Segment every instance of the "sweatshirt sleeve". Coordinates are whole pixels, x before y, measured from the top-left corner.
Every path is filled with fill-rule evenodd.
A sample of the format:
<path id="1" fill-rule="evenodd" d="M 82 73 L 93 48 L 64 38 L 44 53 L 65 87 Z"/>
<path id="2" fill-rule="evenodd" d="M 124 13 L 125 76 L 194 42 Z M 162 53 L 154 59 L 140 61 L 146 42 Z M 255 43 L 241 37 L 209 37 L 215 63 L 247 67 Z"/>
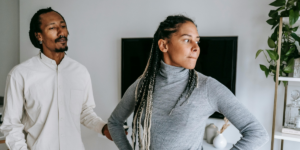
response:
<path id="1" fill-rule="evenodd" d="M 91 79 L 89 73 L 87 76 L 87 85 L 85 88 L 85 97 L 84 102 L 82 106 L 82 111 L 80 117 L 80 122 L 86 127 L 94 131 L 102 134 L 102 129 L 106 123 L 106 122 L 101 119 L 94 111 L 93 109 L 96 107 L 93 94 L 92 85 Z"/>
<path id="2" fill-rule="evenodd" d="M 123 125 L 125 121 L 131 114 L 134 110 L 135 104 L 135 91 L 137 84 L 139 80 L 137 80 L 128 88 L 124 95 L 122 99 L 114 110 L 109 119 L 108 120 L 108 128 L 112 138 L 115 143 L 120 150 L 131 150 L 133 149 L 128 140 L 124 131 Z"/>
<path id="3" fill-rule="evenodd" d="M 231 150 L 257 150 L 267 143 L 269 139 L 269 135 L 265 129 L 249 111 L 241 104 L 230 90 L 222 84 L 213 78 L 209 77 L 206 82 L 207 86 L 208 96 L 208 100 L 214 110 L 219 112 L 223 114 L 240 132 L 242 134 L 242 138 L 235 144 Z"/>

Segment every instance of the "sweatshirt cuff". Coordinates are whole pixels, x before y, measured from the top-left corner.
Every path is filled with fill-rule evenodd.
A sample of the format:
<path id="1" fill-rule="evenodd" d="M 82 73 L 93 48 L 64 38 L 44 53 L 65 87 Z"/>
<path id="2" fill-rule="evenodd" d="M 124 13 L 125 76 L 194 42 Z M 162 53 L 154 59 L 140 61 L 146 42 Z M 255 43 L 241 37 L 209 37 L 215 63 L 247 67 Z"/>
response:
<path id="1" fill-rule="evenodd" d="M 97 125 L 98 129 L 97 132 L 101 134 L 102 135 L 103 135 L 102 131 L 103 127 L 108 123 L 102 120 L 100 118 Z"/>

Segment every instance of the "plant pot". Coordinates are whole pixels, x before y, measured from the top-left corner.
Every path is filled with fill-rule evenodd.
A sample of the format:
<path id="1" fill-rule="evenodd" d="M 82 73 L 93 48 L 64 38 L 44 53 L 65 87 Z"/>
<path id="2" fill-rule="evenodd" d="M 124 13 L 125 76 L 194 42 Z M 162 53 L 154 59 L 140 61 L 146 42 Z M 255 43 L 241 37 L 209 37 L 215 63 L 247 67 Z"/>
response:
<path id="1" fill-rule="evenodd" d="M 214 138 L 213 143 L 214 147 L 218 149 L 222 149 L 226 147 L 227 143 L 227 141 L 225 137 L 221 134 L 218 135 Z"/>
<path id="2" fill-rule="evenodd" d="M 212 144 L 213 144 L 213 140 L 216 135 L 217 135 L 218 127 L 216 126 L 212 123 L 206 127 L 205 135 L 206 137 L 205 138 L 207 142 L 207 143 Z"/>

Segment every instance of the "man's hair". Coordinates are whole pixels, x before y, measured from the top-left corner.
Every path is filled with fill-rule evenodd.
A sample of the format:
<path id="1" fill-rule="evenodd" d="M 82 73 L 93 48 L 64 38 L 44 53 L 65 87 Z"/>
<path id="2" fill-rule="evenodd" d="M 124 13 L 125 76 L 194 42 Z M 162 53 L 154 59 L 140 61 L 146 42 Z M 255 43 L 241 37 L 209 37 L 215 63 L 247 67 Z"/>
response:
<path id="1" fill-rule="evenodd" d="M 35 33 L 42 32 L 41 28 L 39 27 L 41 26 L 40 15 L 43 14 L 54 11 L 55 12 L 59 14 L 63 19 L 65 21 L 64 17 L 61 14 L 54 10 L 50 7 L 42 9 L 41 9 L 36 12 L 33 16 L 30 22 L 30 26 L 29 35 L 31 42 L 33 45 L 35 47 L 41 50 L 42 52 L 42 46 L 36 37 Z"/>

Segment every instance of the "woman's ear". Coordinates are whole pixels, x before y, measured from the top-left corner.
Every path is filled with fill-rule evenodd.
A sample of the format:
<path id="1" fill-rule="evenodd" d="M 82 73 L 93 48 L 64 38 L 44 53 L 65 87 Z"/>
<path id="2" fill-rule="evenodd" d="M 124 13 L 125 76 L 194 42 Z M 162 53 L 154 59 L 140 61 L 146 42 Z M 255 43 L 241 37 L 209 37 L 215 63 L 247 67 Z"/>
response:
<path id="1" fill-rule="evenodd" d="M 163 53 L 168 51 L 168 49 L 167 40 L 161 39 L 158 41 L 158 46 L 159 48 Z"/>

